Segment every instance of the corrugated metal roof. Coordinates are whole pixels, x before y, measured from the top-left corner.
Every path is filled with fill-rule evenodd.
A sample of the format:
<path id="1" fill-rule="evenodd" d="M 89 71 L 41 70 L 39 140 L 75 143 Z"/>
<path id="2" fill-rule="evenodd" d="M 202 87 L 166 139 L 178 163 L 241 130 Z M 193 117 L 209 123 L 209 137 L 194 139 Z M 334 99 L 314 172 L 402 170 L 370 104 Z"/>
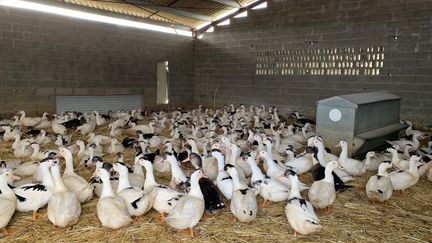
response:
<path id="1" fill-rule="evenodd" d="M 161 22 L 186 26 L 191 28 L 195 28 L 207 22 L 210 22 L 220 15 L 233 9 L 233 5 L 244 6 L 254 1 L 254 0 L 177 0 L 59 0 L 64 2 L 101 10 L 109 11 L 141 18 L 144 19 Z"/>

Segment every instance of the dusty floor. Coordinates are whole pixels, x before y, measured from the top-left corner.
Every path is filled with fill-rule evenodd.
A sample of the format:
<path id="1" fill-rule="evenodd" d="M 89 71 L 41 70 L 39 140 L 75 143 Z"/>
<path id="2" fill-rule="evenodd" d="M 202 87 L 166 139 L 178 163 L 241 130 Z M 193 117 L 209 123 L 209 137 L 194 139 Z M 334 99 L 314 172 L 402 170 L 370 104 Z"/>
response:
<path id="1" fill-rule="evenodd" d="M 330 213 L 324 212 L 317 212 L 324 228 L 321 233 L 309 236 L 299 236 L 295 239 L 284 212 L 285 203 L 274 203 L 266 208 L 260 209 L 256 221 L 250 224 L 235 222 L 233 217 L 228 207 L 214 215 L 207 216 L 194 228 L 201 235 L 191 240 L 186 232 L 174 230 L 165 224 L 158 224 L 159 218 L 153 210 L 140 218 L 129 226 L 117 231 L 102 228 L 96 215 L 97 197 L 82 206 L 82 212 L 79 223 L 68 229 L 55 229 L 48 220 L 46 214 L 46 209 L 40 210 L 41 216 L 37 222 L 31 221 L 31 214 L 16 212 L 8 227 L 12 235 L 6 238 L 0 238 L 0 242 L 144 242 L 259 242 L 286 242 L 290 241 L 311 242 L 432 242 L 432 183 L 423 177 L 416 186 L 406 191 L 404 196 L 397 193 L 392 197 L 387 205 L 370 203 L 367 199 L 364 188 L 368 178 L 374 173 L 367 173 L 352 183 L 355 187 L 338 195 Z M 0 142 L 0 158 L 5 159 L 11 158 L 10 143 Z M 92 171 L 76 164 L 76 171 L 87 179 L 91 176 Z M 165 183 L 171 175 L 158 175 L 158 181 Z M 133 152 L 129 149 L 125 155 L 126 161 L 132 161 Z M 304 180 L 310 184 L 311 178 L 308 174 Z M 114 157 L 110 156 L 104 159 L 112 162 Z M 259 204 L 263 200 L 258 198 Z"/>

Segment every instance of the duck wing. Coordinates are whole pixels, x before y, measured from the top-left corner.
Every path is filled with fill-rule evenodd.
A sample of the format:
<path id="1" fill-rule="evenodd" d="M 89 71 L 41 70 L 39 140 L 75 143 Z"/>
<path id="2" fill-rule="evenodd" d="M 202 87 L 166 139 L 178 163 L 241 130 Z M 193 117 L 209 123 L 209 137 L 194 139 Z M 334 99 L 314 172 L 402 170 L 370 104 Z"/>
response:
<path id="1" fill-rule="evenodd" d="M 332 172 L 332 174 L 334 178 L 334 185 L 337 192 L 342 192 L 349 188 L 350 188 L 354 187 L 350 185 L 346 185 L 340 177 L 334 172 Z M 325 168 L 319 164 L 317 164 L 313 167 L 312 172 L 312 173 L 314 181 L 318 181 L 324 179 L 325 177 Z"/>
<path id="2" fill-rule="evenodd" d="M 219 191 L 215 185 L 207 178 L 202 178 L 199 180 L 199 184 L 204 197 L 205 207 L 206 210 L 212 213 L 216 210 L 219 209 L 224 208 L 225 206 Z"/>
<path id="3" fill-rule="evenodd" d="M 320 221 L 316 215 L 313 209 L 313 206 L 307 201 L 301 198 L 293 198 L 288 200 L 288 204 L 295 206 L 301 209 L 305 214 L 309 216 L 310 219 L 308 220 L 312 221 L 312 223 L 320 224 Z"/>

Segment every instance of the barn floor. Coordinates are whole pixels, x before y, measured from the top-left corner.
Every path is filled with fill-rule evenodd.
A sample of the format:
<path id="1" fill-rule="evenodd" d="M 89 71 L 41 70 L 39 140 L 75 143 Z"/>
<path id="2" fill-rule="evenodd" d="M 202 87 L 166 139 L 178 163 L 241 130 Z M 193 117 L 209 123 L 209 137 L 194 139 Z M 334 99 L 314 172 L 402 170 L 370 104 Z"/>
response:
<path id="1" fill-rule="evenodd" d="M 285 202 L 274 203 L 267 207 L 259 210 L 256 221 L 249 224 L 234 222 L 234 218 L 229 209 L 229 205 L 223 210 L 214 215 L 207 216 L 195 227 L 195 231 L 199 232 L 200 236 L 192 240 L 192 242 L 282 242 L 292 241 L 307 242 L 317 241 L 324 242 L 431 242 L 432 228 L 432 183 L 423 177 L 414 187 L 406 191 L 403 196 L 397 193 L 390 199 L 387 205 L 370 203 L 367 199 L 364 188 L 368 179 L 373 173 L 368 173 L 350 184 L 355 187 L 338 195 L 330 213 L 324 212 L 317 212 L 324 228 L 321 233 L 309 236 L 301 236 L 293 237 L 293 233 L 287 221 L 284 210 Z M 79 223 L 68 229 L 55 229 L 47 219 L 46 208 L 40 210 L 41 216 L 37 222 L 32 222 L 30 213 L 21 213 L 17 212 L 10 222 L 8 229 L 13 234 L 6 238 L 0 238 L 1 242 L 15 241 L 22 242 L 70 242 L 74 241 L 99 242 L 183 242 L 190 241 L 189 235 L 183 231 L 177 231 L 164 224 L 158 224 L 159 218 L 153 210 L 135 221 L 129 226 L 117 231 L 102 228 L 96 214 L 96 206 L 98 198 L 94 197 L 90 202 L 82 205 L 82 212 Z M 13 153 L 9 152 L 10 144 L 3 141 L 0 144 L 0 158 L 5 159 L 12 158 Z M 93 171 L 77 164 L 75 170 L 81 175 L 88 179 Z M 125 161 L 133 161 L 133 151 L 129 148 L 125 154 Z M 169 181 L 170 175 L 158 175 L 157 181 L 165 183 Z M 312 178 L 308 174 L 303 180 L 309 184 Z M 105 129 L 98 128 L 97 134 L 106 133 Z M 106 161 L 113 161 L 113 156 L 105 156 Z M 262 198 L 258 197 L 258 203 L 262 203 Z"/>

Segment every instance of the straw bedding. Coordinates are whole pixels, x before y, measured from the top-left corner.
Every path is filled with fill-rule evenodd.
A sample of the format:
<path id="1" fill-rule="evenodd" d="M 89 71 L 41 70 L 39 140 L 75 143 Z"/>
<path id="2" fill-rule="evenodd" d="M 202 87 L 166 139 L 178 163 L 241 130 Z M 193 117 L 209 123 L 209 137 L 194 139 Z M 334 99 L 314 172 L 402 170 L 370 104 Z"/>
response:
<path id="1" fill-rule="evenodd" d="M 24 242 L 184 242 L 283 242 L 293 241 L 310 242 L 432 242 L 432 183 L 422 176 L 417 184 L 402 195 L 396 192 L 387 204 L 374 204 L 368 201 L 364 189 L 368 179 L 373 173 L 369 172 L 350 184 L 355 187 L 339 194 L 329 213 L 320 210 L 317 213 L 324 228 L 322 232 L 314 235 L 293 237 L 294 231 L 290 228 L 285 215 L 285 202 L 274 203 L 264 208 L 260 208 L 256 220 L 249 224 L 235 222 L 228 203 L 226 208 L 213 215 L 208 215 L 202 218 L 200 222 L 194 229 L 201 235 L 193 239 L 184 231 L 178 231 L 160 222 L 159 217 L 153 209 L 124 229 L 114 231 L 101 227 L 96 214 L 97 197 L 82 205 L 82 212 L 79 222 L 71 228 L 63 229 L 56 229 L 48 220 L 45 208 L 39 211 L 41 215 L 37 222 L 31 221 L 31 213 L 24 213 L 16 212 L 9 225 L 8 229 L 12 234 L 6 238 L 0 238 L 1 242 L 11 241 Z M 3 141 L 0 144 L 0 158 L 5 159 L 13 158 L 13 152 L 10 148 L 11 144 Z M 75 160 L 75 169 L 78 174 L 84 176 L 87 180 L 92 174 L 93 170 L 80 165 Z M 170 178 L 170 174 L 162 175 L 156 174 L 158 182 L 167 183 Z M 133 151 L 129 148 L 125 153 L 125 160 L 131 164 L 133 160 Z M 98 128 L 97 134 L 108 134 L 107 128 Z M 114 156 L 104 156 L 105 161 L 114 162 Z M 304 178 L 304 182 L 311 183 L 311 177 L 308 173 Z M 83 138 L 80 134 L 74 134 L 74 140 Z M 258 197 L 258 203 L 262 203 L 262 198 Z M 302 193 L 305 198 L 308 193 Z M 52 145 L 44 148 L 56 147 Z M 191 171 L 191 167 L 185 169 Z"/>

